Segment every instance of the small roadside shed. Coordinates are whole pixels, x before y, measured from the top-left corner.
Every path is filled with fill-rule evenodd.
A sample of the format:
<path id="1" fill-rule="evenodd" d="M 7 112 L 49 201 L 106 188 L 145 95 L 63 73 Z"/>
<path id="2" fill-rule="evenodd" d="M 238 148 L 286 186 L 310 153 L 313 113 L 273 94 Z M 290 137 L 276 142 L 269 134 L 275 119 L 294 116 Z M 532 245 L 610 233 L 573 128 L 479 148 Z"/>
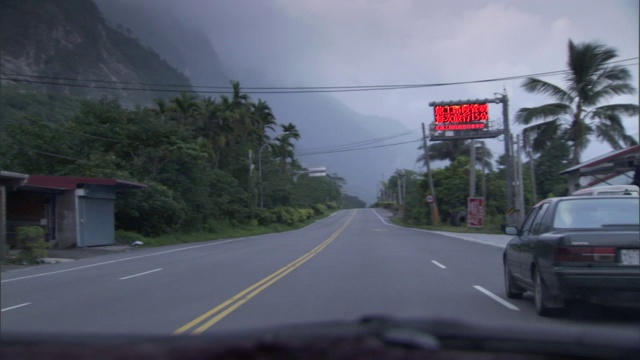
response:
<path id="1" fill-rule="evenodd" d="M 20 226 L 42 226 L 46 234 L 46 241 L 50 242 L 54 248 L 67 248 L 111 245 L 115 244 L 115 235 L 114 206 L 118 192 L 129 189 L 138 189 L 147 188 L 145 184 L 118 179 L 64 176 L 30 175 L 25 181 L 8 191 L 6 204 L 7 240 L 10 245 L 15 242 L 15 229 Z"/>
<path id="2" fill-rule="evenodd" d="M 0 170 L 0 259 L 4 259 L 6 250 L 7 239 L 6 208 L 7 189 L 10 190 L 23 183 L 27 180 L 28 176 L 27 174 L 18 173 Z"/>

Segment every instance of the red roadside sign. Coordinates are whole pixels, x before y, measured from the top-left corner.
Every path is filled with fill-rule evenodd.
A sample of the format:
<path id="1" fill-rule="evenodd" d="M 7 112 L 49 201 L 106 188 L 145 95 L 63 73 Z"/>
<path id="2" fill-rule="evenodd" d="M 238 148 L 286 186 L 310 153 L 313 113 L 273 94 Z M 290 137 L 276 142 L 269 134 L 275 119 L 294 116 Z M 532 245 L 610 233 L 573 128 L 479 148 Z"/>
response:
<path id="1" fill-rule="evenodd" d="M 470 227 L 483 227 L 484 219 L 484 198 L 468 197 L 467 226 Z"/>

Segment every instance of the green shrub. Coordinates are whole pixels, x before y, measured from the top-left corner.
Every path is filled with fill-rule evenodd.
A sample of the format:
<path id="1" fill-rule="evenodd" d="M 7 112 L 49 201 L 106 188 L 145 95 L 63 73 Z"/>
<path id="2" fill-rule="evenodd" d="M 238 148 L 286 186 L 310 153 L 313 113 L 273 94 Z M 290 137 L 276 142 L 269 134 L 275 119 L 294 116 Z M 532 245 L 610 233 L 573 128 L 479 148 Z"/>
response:
<path id="1" fill-rule="evenodd" d="M 311 219 L 314 215 L 315 213 L 313 209 L 307 208 L 302 208 L 304 209 L 299 209 L 303 218 L 303 220 L 307 220 Z"/>
<path id="2" fill-rule="evenodd" d="M 278 207 L 269 210 L 270 217 L 268 218 L 274 220 L 270 223 L 277 223 L 286 225 L 291 226 L 297 223 L 303 222 L 312 218 L 317 212 L 313 209 L 304 208 L 282 207 Z"/>
<path id="3" fill-rule="evenodd" d="M 276 214 L 272 211 L 267 209 L 261 208 L 257 209 L 256 208 L 255 218 L 259 225 L 263 225 L 264 226 L 272 224 L 278 221 L 278 218 Z"/>
<path id="4" fill-rule="evenodd" d="M 338 203 L 334 202 L 328 202 L 325 204 L 327 208 L 331 210 L 335 210 L 340 209 L 340 205 Z"/>
<path id="5" fill-rule="evenodd" d="M 138 232 L 146 236 L 157 236 L 161 234 L 176 230 L 187 217 L 187 207 L 179 195 L 173 190 L 161 184 L 149 181 L 147 189 L 126 192 L 116 202 L 116 211 L 115 215 L 116 225 L 119 229 Z"/>
<path id="6" fill-rule="evenodd" d="M 46 249 L 50 248 L 50 244 L 45 241 L 45 232 L 40 226 L 24 226 L 17 228 L 17 235 L 18 245 L 21 250 L 17 257 L 18 262 L 26 265 L 40 262 L 44 258 L 48 256 Z"/>
<path id="7" fill-rule="evenodd" d="M 319 215 L 318 216 L 325 214 L 327 210 L 327 208 L 325 205 L 321 204 L 316 204 L 312 206 L 312 210 L 314 211 L 315 215 Z"/>

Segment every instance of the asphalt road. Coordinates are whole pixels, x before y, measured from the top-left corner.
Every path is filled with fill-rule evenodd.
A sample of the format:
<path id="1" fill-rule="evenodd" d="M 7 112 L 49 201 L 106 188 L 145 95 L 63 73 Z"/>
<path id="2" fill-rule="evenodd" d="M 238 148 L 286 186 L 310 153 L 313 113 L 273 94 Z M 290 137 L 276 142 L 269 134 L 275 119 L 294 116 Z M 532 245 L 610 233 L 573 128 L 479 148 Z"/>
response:
<path id="1" fill-rule="evenodd" d="M 479 324 L 526 324 L 532 327 L 562 327 L 601 330 L 640 332 L 640 313 L 632 311 L 605 311 L 595 306 L 580 306 L 564 317 L 552 319 L 537 317 L 530 294 L 521 300 L 508 300 L 504 297 L 501 258 L 505 236 L 470 237 L 402 228 L 387 223 L 384 212 L 369 209 L 342 211 L 300 230 L 254 237 L 139 250 L 132 253 L 117 253 L 70 262 L 2 273 L 1 288 L 1 333 L 90 334 L 195 334 L 254 329 L 268 326 L 334 320 L 355 320 L 367 315 L 385 315 L 403 319 L 447 318 Z"/>

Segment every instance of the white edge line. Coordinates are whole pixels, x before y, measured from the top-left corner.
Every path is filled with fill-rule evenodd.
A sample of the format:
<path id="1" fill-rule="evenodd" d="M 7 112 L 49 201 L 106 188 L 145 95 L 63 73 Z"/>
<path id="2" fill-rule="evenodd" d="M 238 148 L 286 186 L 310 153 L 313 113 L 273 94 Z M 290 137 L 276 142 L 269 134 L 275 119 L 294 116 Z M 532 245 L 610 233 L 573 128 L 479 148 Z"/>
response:
<path id="1" fill-rule="evenodd" d="M 25 303 L 18 305 L 6 308 L 1 310 L 0 312 L 2 312 L 6 311 L 11 310 L 25 306 L 32 304 L 29 302 L 30 303 Z"/>
<path id="2" fill-rule="evenodd" d="M 159 269 L 156 269 L 141 273 L 124 277 L 118 279 L 121 280 L 125 280 L 131 278 L 148 274 L 159 271 L 164 270 L 161 268 L 157 268 Z"/>
<path id="3" fill-rule="evenodd" d="M 185 247 L 177 249 L 162 251 L 155 253 L 136 256 L 115 260 L 109 261 L 88 265 L 67 269 L 32 275 L 13 278 L 9 279 L 1 280 L 0 283 L 10 282 L 20 280 L 50 275 L 83 269 L 125 261 L 170 253 L 192 249 L 217 245 L 234 241 L 244 240 L 258 237 L 274 235 L 275 234 L 265 234 L 261 235 L 249 237 L 244 237 L 226 240 L 219 240 L 211 243 L 199 245 Z M 315 224 L 314 222 L 308 226 Z"/>
<path id="4" fill-rule="evenodd" d="M 374 213 L 385 225 L 404 229 L 423 232 L 430 233 L 435 233 L 440 235 L 449 237 L 468 241 L 501 248 L 505 248 L 507 244 L 498 244 L 481 240 L 471 238 L 459 235 L 455 235 L 443 232 L 420 229 L 413 228 L 400 226 L 390 223 L 386 222 L 373 208 L 371 209 Z"/>
<path id="5" fill-rule="evenodd" d="M 187 250 L 198 248 L 211 246 L 239 240 L 247 239 L 249 238 L 239 238 L 235 239 L 232 239 L 212 242 L 207 244 L 185 247 L 177 249 L 162 251 L 155 253 L 136 256 L 120 259 L 87 265 L 73 268 L 38 274 L 8 279 L 0 281 L 2 283 L 38 277 L 56 274 L 71 271 L 83 269 L 125 261 L 170 253 Z"/>
<path id="6" fill-rule="evenodd" d="M 443 265 L 437 261 L 433 260 L 431 260 L 432 263 L 443 269 L 446 269 L 446 266 Z"/>
<path id="7" fill-rule="evenodd" d="M 502 305 L 512 310 L 516 311 L 520 311 L 520 309 L 496 295 L 480 286 L 474 285 L 473 287 L 488 296 Z"/>

